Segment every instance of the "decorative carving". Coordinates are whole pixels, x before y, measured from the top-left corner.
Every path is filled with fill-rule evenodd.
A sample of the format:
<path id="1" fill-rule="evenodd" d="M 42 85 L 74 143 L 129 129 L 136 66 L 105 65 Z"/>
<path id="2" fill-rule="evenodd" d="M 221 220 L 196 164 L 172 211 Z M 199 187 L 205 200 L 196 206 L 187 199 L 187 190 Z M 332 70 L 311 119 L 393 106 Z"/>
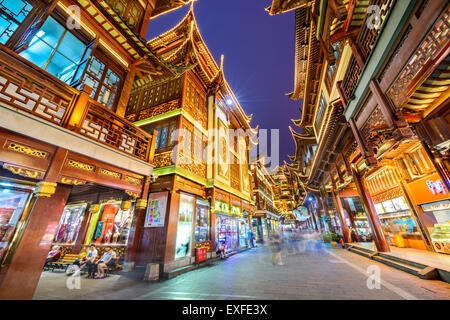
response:
<path id="1" fill-rule="evenodd" d="M 406 102 L 414 79 L 427 62 L 436 58 L 445 47 L 450 39 L 449 26 L 450 28 L 450 6 L 447 7 L 438 19 L 416 50 L 391 87 L 388 91 L 388 95 L 398 109 L 400 109 Z"/>
<path id="2" fill-rule="evenodd" d="M 50 197 L 55 193 L 57 185 L 57 183 L 54 183 L 43 181 L 37 183 L 36 187 L 34 192 L 37 197 Z"/>
<path id="3" fill-rule="evenodd" d="M 21 153 L 43 159 L 47 158 L 48 154 L 47 152 L 39 150 L 13 142 L 9 142 L 7 149 L 13 151 Z"/>
<path id="4" fill-rule="evenodd" d="M 102 174 L 113 177 L 117 179 L 120 179 L 121 178 L 121 174 L 116 172 L 111 171 L 106 169 L 101 169 L 100 172 Z"/>
<path id="5" fill-rule="evenodd" d="M 126 194 L 135 199 L 138 197 L 139 197 L 139 193 L 138 192 L 130 191 L 126 190 L 126 192 L 125 190 Z"/>
<path id="6" fill-rule="evenodd" d="M 168 152 L 158 153 L 160 154 L 155 154 L 153 162 L 156 168 L 164 167 L 166 166 L 170 166 L 174 164 L 172 160 L 172 152 L 174 151 L 166 151 Z"/>
<path id="7" fill-rule="evenodd" d="M 45 172 L 37 170 L 21 167 L 10 165 L 5 163 L 3 166 L 6 169 L 10 171 L 14 174 L 20 175 L 26 177 L 36 179 L 43 179 L 45 175 Z"/>
<path id="8" fill-rule="evenodd" d="M 131 183 L 138 184 L 136 185 L 141 185 L 142 183 L 142 179 L 140 179 L 133 177 L 127 176 L 126 175 L 125 180 Z"/>
<path id="9" fill-rule="evenodd" d="M 175 110 L 180 108 L 179 104 L 179 100 L 173 100 L 159 105 L 144 109 L 139 112 L 139 115 L 137 120 L 140 120 L 149 118 Z"/>
<path id="10" fill-rule="evenodd" d="M 75 178 L 66 177 L 62 176 L 60 180 L 60 183 L 74 185 L 81 185 L 86 183 L 87 182 L 83 180 L 79 180 Z"/>
<path id="11" fill-rule="evenodd" d="M 86 164 L 70 159 L 67 161 L 67 165 L 72 167 L 88 171 L 93 172 L 94 170 L 94 166 L 92 165 Z"/>

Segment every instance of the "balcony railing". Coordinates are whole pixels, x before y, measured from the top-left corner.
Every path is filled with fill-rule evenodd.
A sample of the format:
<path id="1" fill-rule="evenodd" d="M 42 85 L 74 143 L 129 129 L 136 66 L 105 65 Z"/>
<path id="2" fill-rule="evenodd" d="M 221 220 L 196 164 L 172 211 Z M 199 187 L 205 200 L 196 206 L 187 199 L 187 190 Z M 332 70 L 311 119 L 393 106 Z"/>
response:
<path id="1" fill-rule="evenodd" d="M 362 68 L 360 64 L 363 64 L 369 56 L 383 27 L 394 0 L 371 0 L 368 6 L 365 18 L 363 22 L 355 45 L 360 52 L 359 63 L 355 56 L 351 57 L 344 79 L 343 79 L 341 87 L 347 101 L 351 98 L 358 83 L 359 78 L 362 72 Z"/>
<path id="2" fill-rule="evenodd" d="M 99 143 L 104 144 L 130 156 L 145 161 L 152 162 L 154 151 L 152 147 L 152 136 L 132 124 L 90 98 L 88 92 L 80 92 L 40 69 L 14 52 L 0 45 L 0 102 L 30 113 L 36 116 L 89 138 Z"/>
<path id="3" fill-rule="evenodd" d="M 371 0 L 368 8 L 371 8 L 371 11 L 367 13 L 361 28 L 358 38 L 358 43 L 364 57 L 366 60 L 369 55 L 376 41 L 383 26 L 390 9 L 391 9 L 394 0 Z"/>
<path id="4" fill-rule="evenodd" d="M 144 161 L 148 160 L 151 147 L 151 136 L 146 133 L 129 122 L 113 113 L 108 109 L 91 99 L 89 99 L 86 115 L 80 122 L 82 124 L 74 130 L 82 135 L 109 146 L 120 151 L 140 159 Z"/>
<path id="5" fill-rule="evenodd" d="M 342 89 L 348 101 L 352 96 L 353 94 L 357 84 L 362 71 L 357 62 L 354 56 L 352 56 L 349 63 L 346 73 L 342 82 Z"/>

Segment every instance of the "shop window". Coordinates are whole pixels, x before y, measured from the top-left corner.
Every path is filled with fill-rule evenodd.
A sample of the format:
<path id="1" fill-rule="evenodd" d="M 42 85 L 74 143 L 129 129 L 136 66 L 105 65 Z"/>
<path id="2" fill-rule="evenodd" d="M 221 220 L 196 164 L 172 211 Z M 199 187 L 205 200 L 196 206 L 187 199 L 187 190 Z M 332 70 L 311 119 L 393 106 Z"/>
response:
<path id="1" fill-rule="evenodd" d="M 114 110 L 116 102 L 119 97 L 119 92 L 121 81 L 121 77 L 108 65 L 106 58 L 101 58 L 96 54 L 90 61 L 87 67 L 84 75 L 81 81 L 80 88 L 84 83 L 93 89 L 91 93 L 91 98 L 97 101 L 109 109 Z"/>
<path id="2" fill-rule="evenodd" d="M 210 240 L 210 235 L 209 228 L 210 224 L 209 203 L 201 200 L 197 200 L 196 205 L 196 215 L 195 238 L 195 242 L 201 242 Z"/>
<path id="3" fill-rule="evenodd" d="M 0 263 L 3 265 L 10 249 L 13 247 L 13 240 L 17 241 L 16 235 L 24 224 L 24 219 L 23 215 L 31 194 L 30 191 L 20 190 L 0 186 Z"/>
<path id="4" fill-rule="evenodd" d="M 194 197 L 183 193 L 180 196 L 180 201 L 179 210 L 177 231 L 176 240 L 175 255 L 175 259 L 180 258 L 186 257 L 191 255 L 191 248 L 193 225 L 194 203 Z"/>
<path id="5" fill-rule="evenodd" d="M 140 23 L 141 18 L 144 10 L 142 6 L 140 5 L 138 0 L 106 0 L 106 1 L 120 17 L 131 29 L 136 30 Z"/>
<path id="6" fill-rule="evenodd" d="M 21 56 L 63 81 L 69 84 L 73 81 L 76 71 L 81 63 L 90 53 L 92 49 L 92 45 L 87 45 L 73 34 L 64 26 L 51 17 L 49 17 L 41 28 L 32 39 L 27 49 L 20 53 Z"/>
<path id="7" fill-rule="evenodd" d="M 92 243 L 99 244 L 104 244 L 125 245 L 127 244 L 133 216 L 134 212 L 134 203 L 130 203 L 130 206 L 124 205 L 127 202 L 114 201 L 102 204 L 97 212 L 92 213 L 89 220 L 89 225 L 84 240 L 84 244 L 88 245 Z"/>
<path id="8" fill-rule="evenodd" d="M 87 204 L 75 204 L 73 205 L 69 205 L 65 207 L 56 233 L 54 241 L 57 243 L 64 243 L 71 244 L 75 242 L 77 238 L 84 215 L 86 210 Z"/>

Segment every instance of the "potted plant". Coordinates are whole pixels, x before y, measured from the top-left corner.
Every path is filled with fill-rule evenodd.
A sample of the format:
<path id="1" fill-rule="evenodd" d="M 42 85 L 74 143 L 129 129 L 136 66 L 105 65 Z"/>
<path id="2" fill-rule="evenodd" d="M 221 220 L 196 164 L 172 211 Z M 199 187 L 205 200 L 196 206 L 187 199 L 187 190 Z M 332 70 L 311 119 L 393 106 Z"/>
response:
<path id="1" fill-rule="evenodd" d="M 331 236 L 331 244 L 333 248 L 337 248 L 337 242 L 339 241 L 339 237 L 336 233 L 332 233 Z"/>
<path id="2" fill-rule="evenodd" d="M 331 235 L 328 233 L 324 233 L 322 237 L 323 237 L 323 241 L 326 242 L 328 242 L 328 244 L 331 240 Z"/>

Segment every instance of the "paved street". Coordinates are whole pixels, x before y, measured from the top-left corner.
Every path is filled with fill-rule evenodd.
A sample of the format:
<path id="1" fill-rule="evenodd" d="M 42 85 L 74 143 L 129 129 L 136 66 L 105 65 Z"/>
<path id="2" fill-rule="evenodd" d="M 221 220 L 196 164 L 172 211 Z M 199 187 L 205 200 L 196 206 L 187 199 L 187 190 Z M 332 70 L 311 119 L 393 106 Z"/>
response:
<path id="1" fill-rule="evenodd" d="M 142 275 L 138 273 L 124 273 L 104 279 L 89 279 L 81 278 L 81 289 L 69 290 L 66 285 L 67 278 L 65 274 L 56 272 L 44 272 L 42 276 L 34 298 L 39 299 L 197 299 L 241 300 L 250 299 L 418 299 L 450 299 L 450 285 L 440 281 L 423 280 L 414 276 L 360 256 L 342 249 L 333 249 L 316 240 L 308 239 L 301 242 L 304 246 L 304 251 L 294 255 L 288 255 L 285 260 L 286 265 L 272 265 L 271 247 L 260 247 L 230 257 L 224 261 L 186 273 L 169 280 L 158 282 L 144 282 L 139 279 Z M 381 273 L 381 289 L 368 289 L 366 270 L 371 266 L 378 266 Z"/>

